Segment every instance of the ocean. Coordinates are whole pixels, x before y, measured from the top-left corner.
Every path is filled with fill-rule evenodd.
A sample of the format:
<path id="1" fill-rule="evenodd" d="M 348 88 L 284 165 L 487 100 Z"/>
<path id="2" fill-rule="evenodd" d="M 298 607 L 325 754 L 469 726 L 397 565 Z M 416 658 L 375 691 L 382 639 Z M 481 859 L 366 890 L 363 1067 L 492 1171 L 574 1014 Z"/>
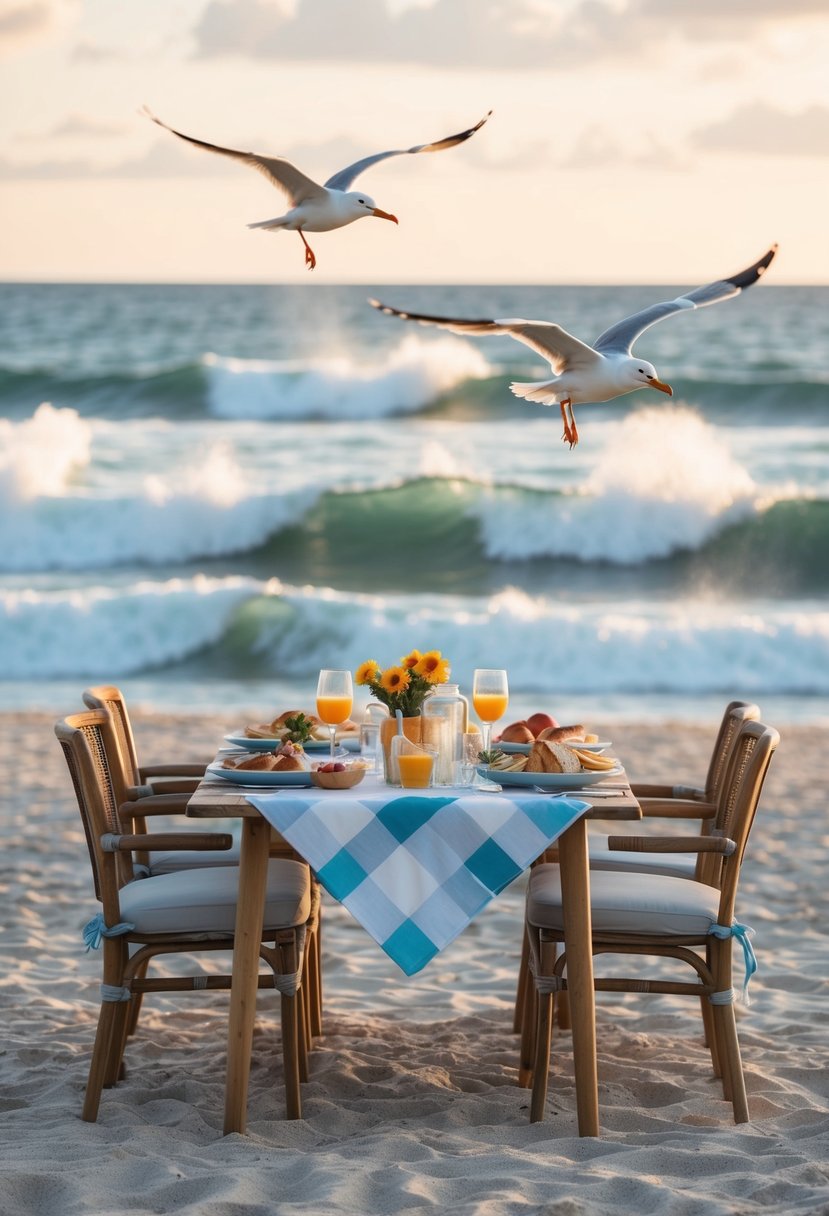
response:
<path id="1" fill-rule="evenodd" d="M 462 338 L 385 317 L 366 305 L 371 294 L 395 306 L 441 314 L 544 317 L 591 341 L 609 324 L 644 304 L 676 295 L 680 287 L 328 286 L 0 285 L 0 708 L 76 709 L 85 684 L 115 681 L 133 704 L 178 711 L 275 712 L 295 703 L 312 709 L 318 668 L 394 663 L 412 648 L 442 650 L 467 693 L 475 666 L 507 668 L 515 716 L 541 708 L 561 719 L 708 720 L 732 697 L 758 700 L 769 720 L 829 721 L 829 289 L 760 285 L 735 300 L 671 319 L 644 334 L 636 348 L 674 388 L 674 399 L 645 391 L 575 410 L 582 441 L 572 452 L 561 440 L 560 412 L 514 399 L 510 379 L 543 379 L 547 365 L 510 339 Z"/>

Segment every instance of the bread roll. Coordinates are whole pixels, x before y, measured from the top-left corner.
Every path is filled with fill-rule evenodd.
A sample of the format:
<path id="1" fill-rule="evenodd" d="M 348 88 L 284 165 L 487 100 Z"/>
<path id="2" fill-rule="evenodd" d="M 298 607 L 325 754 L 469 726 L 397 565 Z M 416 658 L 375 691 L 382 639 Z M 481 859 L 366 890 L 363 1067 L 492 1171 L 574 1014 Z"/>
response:
<path id="1" fill-rule="evenodd" d="M 276 758 L 274 754 L 269 752 L 261 752 L 238 759 L 231 757 L 224 761 L 224 767 L 240 770 L 271 771 L 276 767 Z"/>
<path id="2" fill-rule="evenodd" d="M 516 743 L 521 744 L 534 742 L 534 735 L 525 721 L 519 721 L 508 725 L 502 731 L 500 737 L 500 741 L 510 743 Z"/>
<path id="3" fill-rule="evenodd" d="M 539 734 L 538 739 L 544 741 L 550 741 L 560 743 L 571 741 L 584 741 L 585 737 L 585 727 L 580 724 L 547 728 Z"/>
<path id="4" fill-rule="evenodd" d="M 538 740 L 533 745 L 528 756 L 525 771 L 543 773 L 564 773 L 573 774 L 581 772 L 582 768 L 580 760 L 575 754 L 572 749 L 563 744 L 548 740 Z"/>

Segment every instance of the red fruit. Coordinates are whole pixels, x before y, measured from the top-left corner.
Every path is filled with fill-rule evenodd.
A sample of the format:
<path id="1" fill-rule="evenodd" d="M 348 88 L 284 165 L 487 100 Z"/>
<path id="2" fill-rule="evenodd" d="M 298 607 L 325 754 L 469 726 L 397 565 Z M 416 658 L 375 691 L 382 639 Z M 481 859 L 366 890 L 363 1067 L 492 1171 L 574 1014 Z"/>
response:
<path id="1" fill-rule="evenodd" d="M 331 771 L 336 772 L 342 772 L 346 771 L 346 765 L 338 762 L 339 763 L 334 763 L 331 767 Z"/>
<path id="2" fill-rule="evenodd" d="M 543 712 L 537 712 L 527 718 L 526 722 L 533 735 L 537 738 L 541 731 L 545 729 L 559 727 L 558 720 Z"/>

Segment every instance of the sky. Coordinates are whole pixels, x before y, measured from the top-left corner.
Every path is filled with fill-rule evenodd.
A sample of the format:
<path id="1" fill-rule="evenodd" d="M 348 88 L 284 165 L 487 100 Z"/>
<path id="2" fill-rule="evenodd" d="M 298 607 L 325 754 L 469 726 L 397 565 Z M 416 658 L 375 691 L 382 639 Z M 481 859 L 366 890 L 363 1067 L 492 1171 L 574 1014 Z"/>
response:
<path id="1" fill-rule="evenodd" d="M 252 232 L 245 225 L 284 213 L 283 196 L 253 170 L 186 145 L 140 116 L 143 103 L 184 133 L 227 146 L 287 157 L 319 182 L 362 155 L 441 138 L 471 125 L 491 109 L 491 121 L 469 142 L 438 155 L 396 158 L 371 169 L 358 181 L 380 208 L 398 215 L 400 227 L 371 218 L 314 238 L 318 283 L 699 283 L 739 270 L 779 241 L 774 283 L 829 283 L 829 76 L 829 4 L 820 0 L 0 0 L 0 279 L 10 281 L 311 282 L 297 234 Z"/>

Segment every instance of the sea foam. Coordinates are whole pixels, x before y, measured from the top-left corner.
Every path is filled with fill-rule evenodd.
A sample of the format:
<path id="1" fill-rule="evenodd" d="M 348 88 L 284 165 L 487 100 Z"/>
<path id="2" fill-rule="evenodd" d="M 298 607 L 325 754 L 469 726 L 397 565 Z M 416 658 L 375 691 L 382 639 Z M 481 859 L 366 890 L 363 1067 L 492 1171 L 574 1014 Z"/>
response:
<path id="1" fill-rule="evenodd" d="M 427 341 L 412 333 L 384 356 L 371 363 L 359 362 L 347 354 L 304 361 L 239 359 L 207 354 L 202 360 L 208 376 L 207 395 L 209 412 L 218 417 L 243 419 L 380 418 L 415 412 L 465 380 L 486 378 L 492 371 L 484 355 L 470 344 L 451 336 Z"/>
<path id="2" fill-rule="evenodd" d="M 479 519 L 488 557 L 513 560 L 543 557 L 567 557 L 629 565 L 664 557 L 682 549 L 697 549 L 724 527 L 761 510 L 760 493 L 749 473 L 729 451 L 720 432 L 688 408 L 643 408 L 612 427 L 602 429 L 610 438 L 584 482 L 574 491 L 529 504 L 525 494 L 503 492 L 481 499 L 471 510 Z M 583 429 L 588 432 L 589 412 L 582 410 Z"/>

